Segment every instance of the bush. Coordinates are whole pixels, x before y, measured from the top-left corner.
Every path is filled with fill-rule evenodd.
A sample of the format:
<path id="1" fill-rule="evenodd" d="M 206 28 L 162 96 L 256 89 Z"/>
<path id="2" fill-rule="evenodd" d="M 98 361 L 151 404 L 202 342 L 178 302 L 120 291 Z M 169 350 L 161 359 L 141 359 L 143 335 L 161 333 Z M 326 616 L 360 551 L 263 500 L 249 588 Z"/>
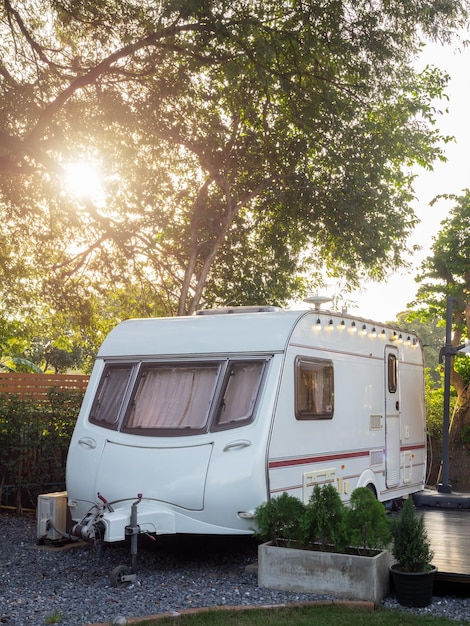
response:
<path id="1" fill-rule="evenodd" d="M 272 498 L 258 507 L 255 512 L 255 519 L 257 526 L 255 534 L 262 542 L 282 540 L 290 544 L 294 542 L 302 542 L 302 533 L 300 523 L 305 511 L 305 505 L 299 499 L 284 492 L 281 496 Z"/>
<path id="2" fill-rule="evenodd" d="M 348 545 L 364 549 L 375 549 L 379 550 L 383 549 L 390 543 L 391 535 L 390 524 L 383 504 L 379 502 L 371 490 L 365 487 L 361 487 L 354 490 L 345 516 L 346 532 L 348 539 Z"/>
<path id="3" fill-rule="evenodd" d="M 424 519 L 422 515 L 416 515 L 415 508 L 412 497 L 409 495 L 398 518 L 393 520 L 392 527 L 393 545 L 392 552 L 401 570 L 408 572 L 424 572 L 430 570 L 433 554 L 424 524 Z"/>
<path id="4" fill-rule="evenodd" d="M 304 543 L 316 543 L 324 548 L 334 546 L 337 550 L 342 551 L 347 543 L 344 524 L 345 514 L 345 508 L 338 492 L 332 484 L 321 486 L 315 485 L 304 515 L 301 522 Z"/>
<path id="5" fill-rule="evenodd" d="M 65 462 L 70 441 L 83 397 L 83 393 L 75 390 L 57 390 L 51 389 L 46 400 L 35 400 L 31 398 L 22 398 L 13 394 L 0 394 L 0 488 L 0 496 L 4 491 L 8 497 L 6 504 L 15 506 L 18 513 L 24 507 L 35 507 L 36 499 L 39 493 L 61 489 L 65 483 Z"/>
<path id="6" fill-rule="evenodd" d="M 262 541 L 284 541 L 288 546 L 295 542 L 305 547 L 315 545 L 326 551 L 343 551 L 348 547 L 359 549 L 379 550 L 388 545 L 391 537 L 389 524 L 384 507 L 366 487 L 355 489 L 351 495 L 350 508 L 344 505 L 338 492 L 332 484 L 322 486 L 316 485 L 306 506 L 298 498 L 284 493 L 259 506 L 255 511 L 255 521 L 257 525 L 256 536 Z"/>

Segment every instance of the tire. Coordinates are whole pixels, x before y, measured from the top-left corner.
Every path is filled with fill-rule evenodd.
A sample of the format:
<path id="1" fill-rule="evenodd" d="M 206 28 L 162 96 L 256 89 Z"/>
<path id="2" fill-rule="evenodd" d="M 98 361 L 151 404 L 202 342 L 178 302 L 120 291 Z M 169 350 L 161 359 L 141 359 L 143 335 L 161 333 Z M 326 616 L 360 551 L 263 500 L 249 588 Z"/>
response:
<path id="1" fill-rule="evenodd" d="M 372 483 L 368 483 L 366 486 L 366 488 L 370 490 L 377 499 L 377 493 L 375 487 Z"/>
<path id="2" fill-rule="evenodd" d="M 110 574 L 110 582 L 113 587 L 117 587 L 128 582 L 123 580 L 122 577 L 131 573 L 128 567 L 124 565 L 119 565 L 112 570 Z"/>

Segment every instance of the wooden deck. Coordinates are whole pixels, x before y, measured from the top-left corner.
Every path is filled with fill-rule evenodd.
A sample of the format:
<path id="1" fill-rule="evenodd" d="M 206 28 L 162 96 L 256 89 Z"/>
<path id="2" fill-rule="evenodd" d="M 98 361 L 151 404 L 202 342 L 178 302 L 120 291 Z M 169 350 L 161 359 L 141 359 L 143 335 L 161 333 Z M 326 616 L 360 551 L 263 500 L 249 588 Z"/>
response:
<path id="1" fill-rule="evenodd" d="M 449 582 L 453 581 L 470 585 L 470 510 L 464 509 L 418 508 L 418 512 L 424 514 L 425 524 L 434 554 L 433 562 L 438 568 L 438 579 Z"/>

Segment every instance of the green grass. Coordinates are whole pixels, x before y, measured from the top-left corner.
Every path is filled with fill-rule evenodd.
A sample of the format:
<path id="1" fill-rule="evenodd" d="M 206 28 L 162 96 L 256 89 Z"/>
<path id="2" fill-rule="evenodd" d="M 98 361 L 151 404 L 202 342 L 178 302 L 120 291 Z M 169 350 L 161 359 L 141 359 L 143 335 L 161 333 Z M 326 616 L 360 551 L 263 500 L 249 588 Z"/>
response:
<path id="1" fill-rule="evenodd" d="M 45 624 L 56 624 L 60 622 L 63 618 L 64 617 L 63 613 L 59 611 L 56 611 L 53 613 L 45 619 Z"/>
<path id="2" fill-rule="evenodd" d="M 454 621 L 441 617 L 424 616 L 409 614 L 396 610 L 392 610 L 381 607 L 373 609 L 338 604 L 334 605 L 301 606 L 296 607 L 269 609 L 229 610 L 209 610 L 196 613 L 139 622 L 140 626 L 201 626 L 286 626 L 344 626 L 456 626 L 470 623 L 466 621 Z"/>

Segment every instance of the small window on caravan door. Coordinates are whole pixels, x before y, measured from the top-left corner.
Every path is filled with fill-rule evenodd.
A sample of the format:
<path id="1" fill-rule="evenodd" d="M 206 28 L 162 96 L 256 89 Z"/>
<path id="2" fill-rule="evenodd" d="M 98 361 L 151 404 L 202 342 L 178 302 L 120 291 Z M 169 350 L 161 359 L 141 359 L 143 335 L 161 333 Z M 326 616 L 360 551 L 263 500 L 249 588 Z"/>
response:
<path id="1" fill-rule="evenodd" d="M 396 393 L 397 391 L 398 380 L 397 375 L 397 358 L 395 354 L 388 354 L 388 389 L 389 393 Z"/>
<path id="2" fill-rule="evenodd" d="M 334 402 L 334 376 L 333 365 L 331 361 L 319 359 L 309 359 L 305 357 L 297 357 L 295 363 L 295 412 L 296 418 L 300 420 L 307 419 L 331 419 L 333 416 Z"/>
<path id="3" fill-rule="evenodd" d="M 119 418 L 125 395 L 133 368 L 130 363 L 125 365 L 107 365 L 103 373 L 93 405 L 89 417 L 90 421 L 97 424 L 108 428 L 117 429 Z"/>

